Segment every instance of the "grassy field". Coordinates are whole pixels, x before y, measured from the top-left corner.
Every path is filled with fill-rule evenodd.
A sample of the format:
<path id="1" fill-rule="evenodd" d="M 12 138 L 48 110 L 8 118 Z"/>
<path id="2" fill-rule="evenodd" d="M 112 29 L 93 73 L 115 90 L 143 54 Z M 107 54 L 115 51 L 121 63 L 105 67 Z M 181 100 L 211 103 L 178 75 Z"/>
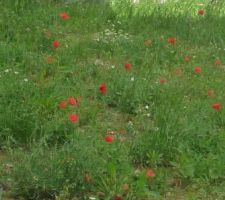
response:
<path id="1" fill-rule="evenodd" d="M 209 1 L 185 0 L 178 2 L 171 1 L 161 4 L 151 1 L 142 1 L 138 4 L 132 4 L 128 1 L 115 0 L 111 3 L 102 1 L 44 0 L 9 0 L 0 2 L 0 135 L 0 199 L 51 200 L 165 200 L 225 200 L 225 194 L 225 30 L 225 4 L 221 1 Z"/>

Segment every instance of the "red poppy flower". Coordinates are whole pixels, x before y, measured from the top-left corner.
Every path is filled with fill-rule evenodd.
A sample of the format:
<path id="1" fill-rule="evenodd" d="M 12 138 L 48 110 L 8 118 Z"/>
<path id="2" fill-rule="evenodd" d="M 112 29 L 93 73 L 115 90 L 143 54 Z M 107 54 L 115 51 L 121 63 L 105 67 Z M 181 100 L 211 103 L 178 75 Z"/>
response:
<path id="1" fill-rule="evenodd" d="M 185 62 L 189 62 L 191 58 L 189 56 L 185 56 L 184 59 Z"/>
<path id="2" fill-rule="evenodd" d="M 63 20 L 67 20 L 71 17 L 67 14 L 69 13 L 63 12 L 59 14 L 60 18 Z"/>
<path id="3" fill-rule="evenodd" d="M 171 38 L 173 37 L 169 38 L 168 37 L 167 42 L 170 44 L 176 44 L 176 38 Z"/>
<path id="4" fill-rule="evenodd" d="M 213 103 L 212 106 L 212 108 L 218 111 L 221 110 L 221 106 L 222 107 L 220 103 L 216 102 L 218 103 Z"/>
<path id="5" fill-rule="evenodd" d="M 155 175 L 154 171 L 151 169 L 147 169 L 146 176 L 149 177 L 154 177 Z"/>
<path id="6" fill-rule="evenodd" d="M 159 82 L 161 83 L 159 84 L 164 84 L 168 81 L 165 79 L 161 78 Z"/>
<path id="7" fill-rule="evenodd" d="M 112 199 L 115 200 L 122 200 L 122 197 L 118 196 L 116 196 Z"/>
<path id="8" fill-rule="evenodd" d="M 59 108 L 62 109 L 64 109 L 66 107 L 67 103 L 66 101 L 61 101 L 59 104 Z"/>
<path id="9" fill-rule="evenodd" d="M 202 9 L 200 10 L 198 10 L 198 15 L 204 15 L 205 13 L 206 12 Z"/>
<path id="10" fill-rule="evenodd" d="M 124 67 L 127 71 L 130 71 L 132 68 L 132 64 L 130 63 L 126 63 L 125 62 Z"/>
<path id="11" fill-rule="evenodd" d="M 79 119 L 79 117 L 75 114 L 70 114 L 69 116 L 69 120 L 74 123 L 76 123 Z"/>
<path id="12" fill-rule="evenodd" d="M 73 106 L 77 104 L 77 100 L 73 97 L 69 97 L 68 99 L 68 103 Z"/>
<path id="13" fill-rule="evenodd" d="M 112 136 L 108 135 L 105 136 L 105 141 L 109 143 L 112 142 L 113 142 L 114 138 Z"/>
<path id="14" fill-rule="evenodd" d="M 53 43 L 53 47 L 56 48 L 58 48 L 60 46 L 60 42 L 58 41 L 54 41 Z"/>
<path id="15" fill-rule="evenodd" d="M 211 89 L 209 89 L 207 95 L 208 93 L 209 98 L 210 97 L 214 96 L 214 91 Z"/>
<path id="16" fill-rule="evenodd" d="M 107 90 L 106 84 L 104 83 L 102 83 L 99 87 L 99 89 L 100 93 L 105 94 L 106 94 Z"/>
<path id="17" fill-rule="evenodd" d="M 201 67 L 195 67 L 195 72 L 196 74 L 200 74 L 202 71 Z"/>
<path id="18" fill-rule="evenodd" d="M 214 62 L 214 65 L 221 65 L 221 61 L 218 59 L 217 58 Z"/>

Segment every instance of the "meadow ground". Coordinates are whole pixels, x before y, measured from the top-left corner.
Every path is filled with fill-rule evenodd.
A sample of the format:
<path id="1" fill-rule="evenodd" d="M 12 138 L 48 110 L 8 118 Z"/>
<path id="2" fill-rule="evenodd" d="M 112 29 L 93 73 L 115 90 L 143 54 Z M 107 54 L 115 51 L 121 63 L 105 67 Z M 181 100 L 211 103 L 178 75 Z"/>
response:
<path id="1" fill-rule="evenodd" d="M 0 17 L 0 182 L 0 199 L 12 199 L 101 200 L 170 200 L 225 199 L 225 104 L 225 11 L 224 1 L 209 1 L 185 0 L 179 3 L 168 2 L 164 4 L 152 3 L 133 5 L 126 1 L 115 0 L 112 4 L 102 1 L 42 0 L 0 1 L 1 12 Z"/>

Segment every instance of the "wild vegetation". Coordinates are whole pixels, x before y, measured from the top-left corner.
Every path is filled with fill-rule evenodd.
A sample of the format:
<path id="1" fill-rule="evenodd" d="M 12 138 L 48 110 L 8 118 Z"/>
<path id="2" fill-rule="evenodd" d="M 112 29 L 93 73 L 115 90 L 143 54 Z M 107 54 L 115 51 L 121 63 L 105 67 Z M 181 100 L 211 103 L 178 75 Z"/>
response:
<path id="1" fill-rule="evenodd" d="M 0 2 L 1 11 L 0 16 L 0 180 L 0 199 L 13 199 L 100 200 L 126 200 L 185 199 L 189 200 L 202 199 L 225 199 L 224 187 L 225 183 L 225 58 L 225 6 L 223 1 L 210 1 L 184 0 L 180 2 L 168 1 L 162 4 L 152 1 L 140 1 L 139 5 L 126 0 L 102 1 L 42 0 L 9 0 Z"/>

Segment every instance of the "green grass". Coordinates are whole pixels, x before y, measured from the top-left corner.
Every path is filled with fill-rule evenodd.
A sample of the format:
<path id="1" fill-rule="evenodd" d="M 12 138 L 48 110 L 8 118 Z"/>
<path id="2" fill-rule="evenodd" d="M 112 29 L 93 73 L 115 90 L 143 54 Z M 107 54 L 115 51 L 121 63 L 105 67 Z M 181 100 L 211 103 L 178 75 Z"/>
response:
<path id="1" fill-rule="evenodd" d="M 177 199 L 181 200 L 210 199 L 224 199 L 225 169 L 225 97 L 224 82 L 225 78 L 224 3 L 220 1 L 184 1 L 177 3 L 170 1 L 162 5 L 152 2 L 143 1 L 137 5 L 132 5 L 127 1 L 116 1 L 112 4 L 101 1 L 64 1 L 60 0 L 34 1 L 23 0 L 19 1 L 8 0 L 0 3 L 2 9 L 0 16 L 0 98 L 0 198 L 31 199 L 54 199 L 58 200 L 75 199 L 85 200 L 91 198 L 109 200 L 124 199 L 128 200 L 155 199 Z M 73 96 L 79 101 L 76 106 L 67 105 L 65 109 L 59 109 L 59 103 Z M 76 114 L 80 119 L 73 124 L 69 119 L 69 114 Z M 70 16 L 69 20 L 62 20 L 58 14 L 66 11 Z M 106 93 L 102 94 L 98 89 L 102 83 L 106 84 Z M 146 177 L 147 169 L 153 169 L 155 177 Z M 113 136 L 113 142 L 109 143 L 105 142 L 105 135 Z M 125 70 L 124 63 L 132 63 L 132 70 Z M 56 40 L 60 42 L 59 48 L 55 49 L 51 44 Z M 217 110 L 211 106 L 216 103 L 221 103 L 221 109 Z M 168 38 L 176 38 L 176 44 L 168 44 Z M 195 73 L 195 67 L 201 67 L 202 71 L 199 75 Z M 198 15 L 198 9 L 204 9 L 205 15 Z M 213 90 L 214 95 L 208 96 L 208 90 Z M 191 58 L 188 62 L 183 59 L 187 56 Z M 150 45 L 145 46 L 147 39 Z"/>

